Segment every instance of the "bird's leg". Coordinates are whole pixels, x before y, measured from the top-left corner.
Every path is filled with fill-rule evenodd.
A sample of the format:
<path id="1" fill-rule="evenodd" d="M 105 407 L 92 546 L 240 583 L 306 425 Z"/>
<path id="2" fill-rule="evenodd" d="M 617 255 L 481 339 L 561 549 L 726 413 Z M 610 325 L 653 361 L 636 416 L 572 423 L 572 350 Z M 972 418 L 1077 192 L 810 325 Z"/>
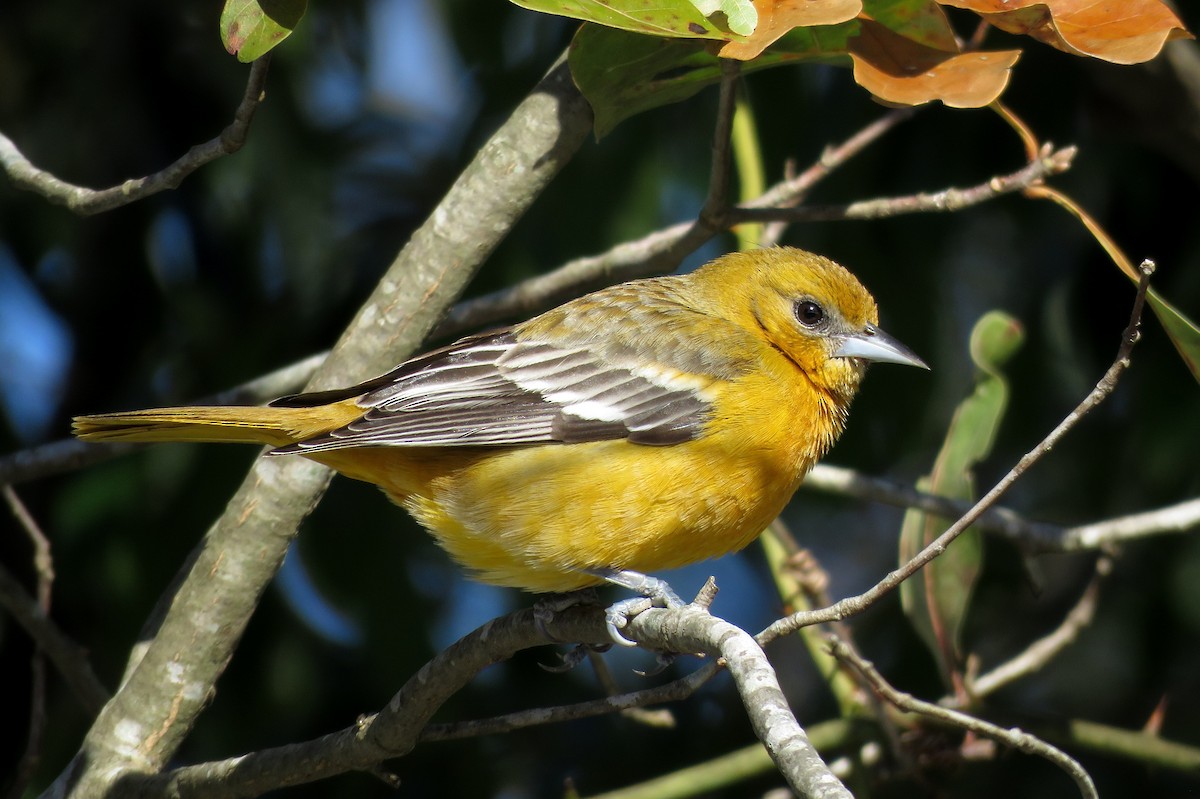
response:
<path id="1" fill-rule="evenodd" d="M 620 629 L 627 625 L 630 618 L 652 607 L 678 608 L 687 604 L 678 595 L 667 582 L 661 579 L 631 570 L 597 569 L 589 569 L 588 572 L 604 579 L 608 582 L 641 594 L 641 596 L 618 601 L 607 608 L 606 613 L 607 629 L 613 641 L 619 645 L 631 647 L 638 645 L 621 634 Z"/>

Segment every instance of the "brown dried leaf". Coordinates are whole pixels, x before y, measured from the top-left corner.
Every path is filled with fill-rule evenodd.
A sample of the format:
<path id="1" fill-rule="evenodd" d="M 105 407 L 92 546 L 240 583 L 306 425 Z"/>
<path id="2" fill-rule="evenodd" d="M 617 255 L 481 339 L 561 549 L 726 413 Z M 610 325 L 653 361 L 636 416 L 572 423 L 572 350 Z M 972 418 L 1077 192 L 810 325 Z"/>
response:
<path id="1" fill-rule="evenodd" d="M 1158 0 L 937 0 L 943 4 L 976 12 L 991 24 L 1010 33 L 1027 35 L 1069 53 L 1097 58 L 1119 64 L 1143 63 L 1156 57 L 1167 40 L 1192 37 L 1172 10 Z"/>
<path id="2" fill-rule="evenodd" d="M 741 60 L 750 60 L 761 54 L 763 50 L 794 28 L 836 24 L 853 19 L 862 11 L 862 0 L 756 0 L 755 7 L 758 12 L 758 25 L 752 34 L 743 41 L 731 41 L 724 45 L 718 54 L 722 57 Z"/>
<path id="3" fill-rule="evenodd" d="M 997 99 L 1006 87 L 1011 69 L 1020 55 L 1020 50 L 954 53 L 925 46 L 902 36 L 873 20 L 860 19 L 860 34 L 850 41 L 850 54 L 854 64 L 854 80 L 883 101 L 904 105 L 918 105 L 935 100 L 956 108 L 983 107 Z"/>

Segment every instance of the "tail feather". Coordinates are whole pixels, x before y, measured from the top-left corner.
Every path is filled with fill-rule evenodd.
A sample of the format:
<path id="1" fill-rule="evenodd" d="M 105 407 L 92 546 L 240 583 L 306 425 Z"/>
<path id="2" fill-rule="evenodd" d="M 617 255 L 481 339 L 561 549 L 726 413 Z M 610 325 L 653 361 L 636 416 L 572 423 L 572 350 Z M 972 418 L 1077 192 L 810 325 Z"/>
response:
<path id="1" fill-rule="evenodd" d="M 342 426 L 357 417 L 362 412 L 350 402 L 311 408 L 246 407 L 238 406 L 212 407 L 175 407 L 83 416 L 73 419 L 73 432 L 82 440 L 97 442 L 163 442 L 172 441 L 254 443 L 278 447 L 316 436 Z"/>

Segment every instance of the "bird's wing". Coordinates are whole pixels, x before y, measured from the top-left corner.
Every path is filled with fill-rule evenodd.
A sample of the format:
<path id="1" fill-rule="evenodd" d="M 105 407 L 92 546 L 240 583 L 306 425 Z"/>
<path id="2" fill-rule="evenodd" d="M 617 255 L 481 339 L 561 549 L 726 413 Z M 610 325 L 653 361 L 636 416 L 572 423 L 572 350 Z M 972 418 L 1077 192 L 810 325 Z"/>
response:
<path id="1" fill-rule="evenodd" d="M 715 379 L 605 354 L 585 344 L 519 338 L 512 330 L 474 336 L 406 362 L 388 374 L 348 389 L 282 398 L 276 404 L 294 407 L 309 406 L 354 398 L 365 414 L 349 424 L 323 435 L 281 448 L 278 452 L 309 452 L 363 446 L 507 446 L 548 442 L 571 443 L 622 438 L 640 444 L 667 445 L 693 439 L 709 417 L 710 400 L 705 390 Z"/>

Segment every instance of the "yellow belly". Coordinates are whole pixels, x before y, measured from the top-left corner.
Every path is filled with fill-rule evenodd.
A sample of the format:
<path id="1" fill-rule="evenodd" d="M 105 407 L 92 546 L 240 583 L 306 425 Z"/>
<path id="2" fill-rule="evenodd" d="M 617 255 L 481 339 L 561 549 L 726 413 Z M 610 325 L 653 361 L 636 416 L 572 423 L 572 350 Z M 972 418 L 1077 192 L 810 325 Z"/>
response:
<path id="1" fill-rule="evenodd" d="M 630 569 L 644 573 L 670 569 L 733 552 L 749 544 L 783 508 L 810 467 L 838 432 L 811 425 L 824 415 L 792 396 L 786 403 L 726 404 L 728 412 L 696 440 L 660 448 L 618 440 L 571 444 L 548 444 L 509 449 L 426 450 L 398 448 L 338 450 L 311 456 L 349 476 L 374 482 L 425 526 L 449 555 L 482 581 L 536 592 L 569 591 L 602 582 L 587 569 Z"/>
<path id="2" fill-rule="evenodd" d="M 780 510 L 796 486 L 792 480 L 751 459 L 732 468 L 726 460 L 719 469 L 698 453 L 679 446 L 663 450 L 647 462 L 645 448 L 616 441 L 557 447 L 541 447 L 507 452 L 434 482 L 428 495 L 412 495 L 403 503 L 450 554 L 483 581 L 535 591 L 567 591 L 600 582 L 584 570 L 607 568 L 654 572 L 725 554 L 746 546 Z"/>

